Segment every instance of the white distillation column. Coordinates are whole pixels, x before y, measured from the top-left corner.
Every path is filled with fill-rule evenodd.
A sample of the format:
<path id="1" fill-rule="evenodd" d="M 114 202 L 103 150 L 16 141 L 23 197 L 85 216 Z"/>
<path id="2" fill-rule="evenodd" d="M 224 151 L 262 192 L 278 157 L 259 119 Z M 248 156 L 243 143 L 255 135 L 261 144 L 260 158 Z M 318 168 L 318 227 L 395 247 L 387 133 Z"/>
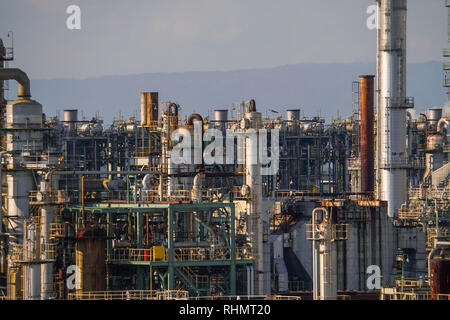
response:
<path id="1" fill-rule="evenodd" d="M 332 238 L 332 233 L 331 224 L 327 223 L 323 223 L 318 227 L 322 229 L 324 240 L 320 242 L 319 248 L 320 258 L 319 257 L 320 263 L 320 300 L 337 300 L 337 267 L 336 242 Z"/>
<path id="2" fill-rule="evenodd" d="M 379 197 L 383 200 L 388 202 L 388 217 L 394 217 L 396 210 L 407 201 L 407 159 L 406 127 L 407 117 L 406 110 L 413 105 L 412 101 L 406 98 L 406 34 L 407 0 L 381 0 L 378 2 L 380 27 L 378 31 L 378 48 L 377 63 L 378 85 L 378 136 L 377 140 L 378 178 L 380 182 L 378 187 Z"/>
<path id="3" fill-rule="evenodd" d="M 40 261 L 40 236 L 39 224 L 32 218 L 26 220 L 25 225 L 24 223 L 25 229 L 23 247 L 23 257 L 26 262 L 23 267 L 23 296 L 24 300 L 39 300 L 41 292 L 40 281 L 41 280 L 40 275 L 41 268 Z"/>
<path id="4" fill-rule="evenodd" d="M 346 237 L 346 232 L 337 236 L 335 230 L 337 225 L 332 222 L 331 216 L 327 209 L 319 207 L 313 210 L 312 214 L 311 237 L 308 239 L 313 240 L 312 246 L 313 280 L 313 300 L 337 300 L 337 251 L 336 240 L 344 240 Z"/>
<path id="5" fill-rule="evenodd" d="M 53 205 L 48 204 L 41 207 L 40 229 L 40 242 L 41 248 L 40 257 L 42 262 L 41 267 L 41 290 L 40 295 L 42 300 L 47 300 L 53 298 L 53 264 L 50 249 L 50 228 L 54 218 L 55 212 L 57 208 Z M 50 193 L 48 180 L 41 181 L 40 188 L 41 193 L 50 197 L 53 197 Z M 52 185 L 53 189 L 57 189 L 57 184 L 56 186 L 57 179 L 53 179 Z"/>
<path id="6" fill-rule="evenodd" d="M 7 196 L 8 232 L 10 235 L 9 242 L 12 248 L 19 248 L 23 242 L 24 230 L 24 222 L 29 216 L 29 191 L 33 189 L 34 181 L 31 170 L 35 161 L 36 157 L 42 153 L 42 131 L 40 130 L 42 126 L 42 105 L 30 99 L 29 84 L 28 77 L 18 69 L 2 69 L 6 74 L 0 74 L 3 77 L 10 77 L 10 72 L 19 79 L 19 87 L 18 100 L 10 102 L 6 107 L 7 121 L 6 119 L 7 161 L 7 183 L 8 187 Z M 16 297 L 18 282 L 21 277 L 17 272 L 17 264 L 11 259 L 14 249 L 9 252 L 8 265 L 8 285 L 9 289 L 8 294 L 11 297 Z"/>
<path id="7" fill-rule="evenodd" d="M 245 159 L 246 183 L 250 188 L 250 194 L 251 198 L 248 204 L 247 211 L 249 215 L 250 229 L 251 239 L 255 264 L 255 269 L 256 275 L 255 284 L 256 294 L 263 295 L 270 294 L 270 262 L 267 260 L 270 259 L 270 248 L 268 242 L 264 239 L 264 235 L 268 233 L 267 226 L 263 220 L 261 204 L 262 200 L 262 188 L 261 163 L 258 156 L 259 148 L 259 141 L 257 131 L 262 125 L 261 112 L 246 112 L 245 118 L 248 122 L 248 126 L 247 135 L 245 139 Z"/>

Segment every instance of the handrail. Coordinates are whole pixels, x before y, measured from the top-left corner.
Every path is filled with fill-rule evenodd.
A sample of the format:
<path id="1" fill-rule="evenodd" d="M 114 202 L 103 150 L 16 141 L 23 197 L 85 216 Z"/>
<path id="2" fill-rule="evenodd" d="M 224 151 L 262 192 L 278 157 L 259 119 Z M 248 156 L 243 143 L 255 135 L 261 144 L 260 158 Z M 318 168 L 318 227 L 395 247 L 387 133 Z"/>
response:
<path id="1" fill-rule="evenodd" d="M 68 293 L 68 300 L 184 300 L 188 298 L 188 292 L 181 290 L 168 290 L 164 291 L 150 290 L 125 290 L 121 291 L 98 291 L 84 292 Z"/>
<path id="2" fill-rule="evenodd" d="M 174 248 L 174 261 L 194 261 L 217 260 L 227 260 L 231 259 L 230 249 L 227 247 L 191 247 L 189 248 Z M 147 248 L 141 249 L 135 248 L 115 248 L 109 260 L 112 261 L 119 261 L 146 262 L 152 261 L 153 253 L 153 248 Z M 236 260 L 246 259 L 250 260 L 253 258 L 251 247 L 236 247 Z M 159 261 L 168 261 L 168 250 L 166 247 L 163 259 Z"/>

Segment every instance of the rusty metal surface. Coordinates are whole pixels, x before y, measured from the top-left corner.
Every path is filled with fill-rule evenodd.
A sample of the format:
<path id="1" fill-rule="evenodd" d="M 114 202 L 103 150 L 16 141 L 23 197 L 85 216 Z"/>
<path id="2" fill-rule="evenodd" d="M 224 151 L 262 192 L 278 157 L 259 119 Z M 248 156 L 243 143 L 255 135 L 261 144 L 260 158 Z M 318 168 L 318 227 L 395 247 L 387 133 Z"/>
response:
<path id="1" fill-rule="evenodd" d="M 360 147 L 361 169 L 361 192 L 374 192 L 374 151 L 375 153 L 374 144 L 374 76 L 370 75 L 362 75 L 360 78 L 360 107 L 361 111 L 360 132 Z"/>
<path id="2" fill-rule="evenodd" d="M 77 232 L 77 240 L 75 248 L 76 258 L 76 265 L 80 268 L 81 276 L 80 274 L 81 286 L 80 291 L 98 291 L 105 290 L 106 284 L 105 278 L 106 270 L 106 266 L 105 262 L 106 258 L 106 238 L 104 229 L 96 227 L 88 227 L 82 229 Z"/>
<path id="3" fill-rule="evenodd" d="M 430 287 L 432 295 L 441 294 L 450 294 L 450 260 L 446 259 L 438 258 L 432 260 L 430 264 L 431 272 Z"/>

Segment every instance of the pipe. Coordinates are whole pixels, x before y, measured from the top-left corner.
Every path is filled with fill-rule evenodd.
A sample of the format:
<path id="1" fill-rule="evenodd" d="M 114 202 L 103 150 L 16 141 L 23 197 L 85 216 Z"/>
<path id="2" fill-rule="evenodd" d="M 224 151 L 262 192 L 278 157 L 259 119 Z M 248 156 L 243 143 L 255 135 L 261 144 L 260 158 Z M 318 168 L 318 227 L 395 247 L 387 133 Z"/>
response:
<path id="1" fill-rule="evenodd" d="M 206 177 L 205 172 L 200 172 L 195 175 L 193 183 L 192 196 L 192 200 L 197 202 L 201 202 L 202 198 L 201 194 L 201 190 L 203 186 L 205 178 Z"/>
<path id="2" fill-rule="evenodd" d="M 30 83 L 30 81 L 26 73 L 21 70 L 17 68 L 10 68 L 6 69 L 0 69 L 0 81 L 5 80 L 16 80 L 18 83 L 18 92 L 17 97 L 27 99 L 31 98 Z"/>
<path id="3" fill-rule="evenodd" d="M 1 205 L 0 212 L 0 235 L 3 234 L 3 206 L 2 187 L 2 163 L 3 155 L 7 152 L 5 151 L 1 151 L 0 154 L 0 207 Z"/>
<path id="4" fill-rule="evenodd" d="M 193 121 L 196 120 L 200 121 L 203 125 L 203 118 L 198 113 L 194 113 L 190 115 L 187 120 L 186 124 L 189 125 L 193 125 Z"/>
<path id="5" fill-rule="evenodd" d="M 109 192 L 111 191 L 108 185 L 108 183 L 112 182 L 114 180 L 110 179 L 104 179 L 102 182 L 103 187 Z"/>
<path id="6" fill-rule="evenodd" d="M 438 123 L 437 126 L 437 130 L 441 135 L 445 137 L 446 140 L 445 141 L 447 144 L 447 138 L 450 134 L 449 129 L 449 120 L 445 118 L 441 118 Z"/>
<path id="7" fill-rule="evenodd" d="M 143 190 L 151 190 L 152 188 L 152 182 L 151 180 L 153 176 L 153 174 L 146 174 L 142 180 Z"/>
<path id="8" fill-rule="evenodd" d="M 252 264 L 250 267 L 250 275 L 251 279 L 250 286 L 250 291 L 251 295 L 254 295 L 254 267 Z"/>
<path id="9" fill-rule="evenodd" d="M 320 300 L 320 271 L 319 273 L 320 264 L 319 260 L 320 254 L 320 250 L 318 241 L 313 239 L 313 251 L 312 256 L 313 268 L 313 300 Z M 318 212 L 323 212 L 328 217 L 328 213 L 327 208 L 319 207 L 312 210 L 312 231 L 314 235 L 316 225 L 316 216 Z"/>
<path id="10" fill-rule="evenodd" d="M 179 106 L 178 105 L 174 103 L 170 103 L 168 107 L 169 111 L 170 114 L 175 117 L 178 117 L 178 110 Z"/>
<path id="11" fill-rule="evenodd" d="M 250 285 L 251 277 L 250 272 L 250 268 L 247 264 L 246 268 L 247 274 L 247 294 L 249 297 L 251 293 L 250 292 Z"/>
<path id="12" fill-rule="evenodd" d="M 84 171 L 78 171 L 72 170 L 74 171 L 58 171 L 58 175 L 94 175 L 109 174 L 113 175 L 120 174 L 127 175 L 148 174 L 158 174 L 161 172 L 155 171 L 142 171 L 134 170 L 114 171 L 102 171 L 98 170 Z"/>
<path id="13" fill-rule="evenodd" d="M 55 171 L 60 170 L 56 168 L 55 168 L 50 171 L 50 172 L 45 175 L 45 180 L 48 180 L 49 182 L 49 194 L 52 195 L 53 178 L 53 175 Z"/>
<path id="14" fill-rule="evenodd" d="M 82 175 L 82 188 L 81 192 L 82 196 L 82 228 L 85 228 L 85 177 L 86 176 Z"/>

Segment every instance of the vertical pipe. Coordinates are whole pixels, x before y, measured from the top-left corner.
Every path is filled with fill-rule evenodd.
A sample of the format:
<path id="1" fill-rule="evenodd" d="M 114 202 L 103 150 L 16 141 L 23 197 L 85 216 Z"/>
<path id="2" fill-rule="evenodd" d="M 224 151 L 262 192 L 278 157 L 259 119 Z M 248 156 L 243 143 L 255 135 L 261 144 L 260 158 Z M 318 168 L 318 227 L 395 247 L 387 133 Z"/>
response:
<path id="1" fill-rule="evenodd" d="M 361 169 L 361 192 L 373 193 L 374 189 L 374 76 L 370 75 L 362 75 L 360 78 L 360 105 L 361 111 L 360 134 L 360 147 Z"/>
<path id="2" fill-rule="evenodd" d="M 312 254 L 312 261 L 313 267 L 312 265 L 313 280 L 312 278 L 313 284 L 313 300 L 318 300 L 320 295 L 320 283 L 319 272 L 320 264 L 318 258 L 319 260 L 319 242 L 316 240 L 314 240 L 314 235 L 316 223 L 315 219 L 316 215 L 315 211 L 317 210 L 315 209 L 314 208 L 312 215 L 312 233 L 313 237 L 312 246 L 313 251 Z"/>
<path id="3" fill-rule="evenodd" d="M 235 236 L 235 208 L 233 203 L 230 208 L 230 240 L 231 258 L 230 279 L 230 290 L 231 295 L 235 295 L 236 293 L 236 257 Z"/>
<path id="4" fill-rule="evenodd" d="M 2 189 L 3 191 L 2 185 L 3 187 L 2 180 L 3 176 L 2 175 L 2 161 L 5 151 L 1 151 L 0 154 L 0 236 L 3 232 L 3 198 Z M 1 99 L 1 95 L 0 98 Z M 1 101 L 0 102 L 1 104 Z"/>
<path id="5" fill-rule="evenodd" d="M 44 250 L 41 254 L 41 260 L 47 261 L 51 258 L 47 247 L 50 241 L 49 235 L 50 229 L 50 224 L 53 218 L 53 208 L 49 206 L 43 206 L 41 210 L 41 245 Z M 41 266 L 41 300 L 46 300 L 51 298 L 52 291 L 53 273 L 53 263 L 47 262 Z"/>
<path id="6" fill-rule="evenodd" d="M 168 218 L 168 256 L 168 290 L 174 290 L 175 286 L 174 275 L 175 275 L 174 262 L 174 257 L 173 236 L 173 222 L 174 214 L 172 206 L 169 205 L 167 216 Z"/>
<path id="7" fill-rule="evenodd" d="M 82 199 L 82 228 L 85 228 L 85 189 L 84 191 L 85 183 L 85 178 L 83 174 L 82 177 L 82 193 L 81 191 Z"/>
<path id="8" fill-rule="evenodd" d="M 250 274 L 250 267 L 248 266 L 246 266 L 247 272 L 247 295 L 249 296 L 251 294 L 250 291 L 250 283 L 251 279 Z"/>
<path id="9" fill-rule="evenodd" d="M 148 111 L 147 104 L 147 93 L 145 92 L 141 92 L 140 96 L 141 108 L 141 126 L 146 126 L 147 124 L 147 109 Z"/>

